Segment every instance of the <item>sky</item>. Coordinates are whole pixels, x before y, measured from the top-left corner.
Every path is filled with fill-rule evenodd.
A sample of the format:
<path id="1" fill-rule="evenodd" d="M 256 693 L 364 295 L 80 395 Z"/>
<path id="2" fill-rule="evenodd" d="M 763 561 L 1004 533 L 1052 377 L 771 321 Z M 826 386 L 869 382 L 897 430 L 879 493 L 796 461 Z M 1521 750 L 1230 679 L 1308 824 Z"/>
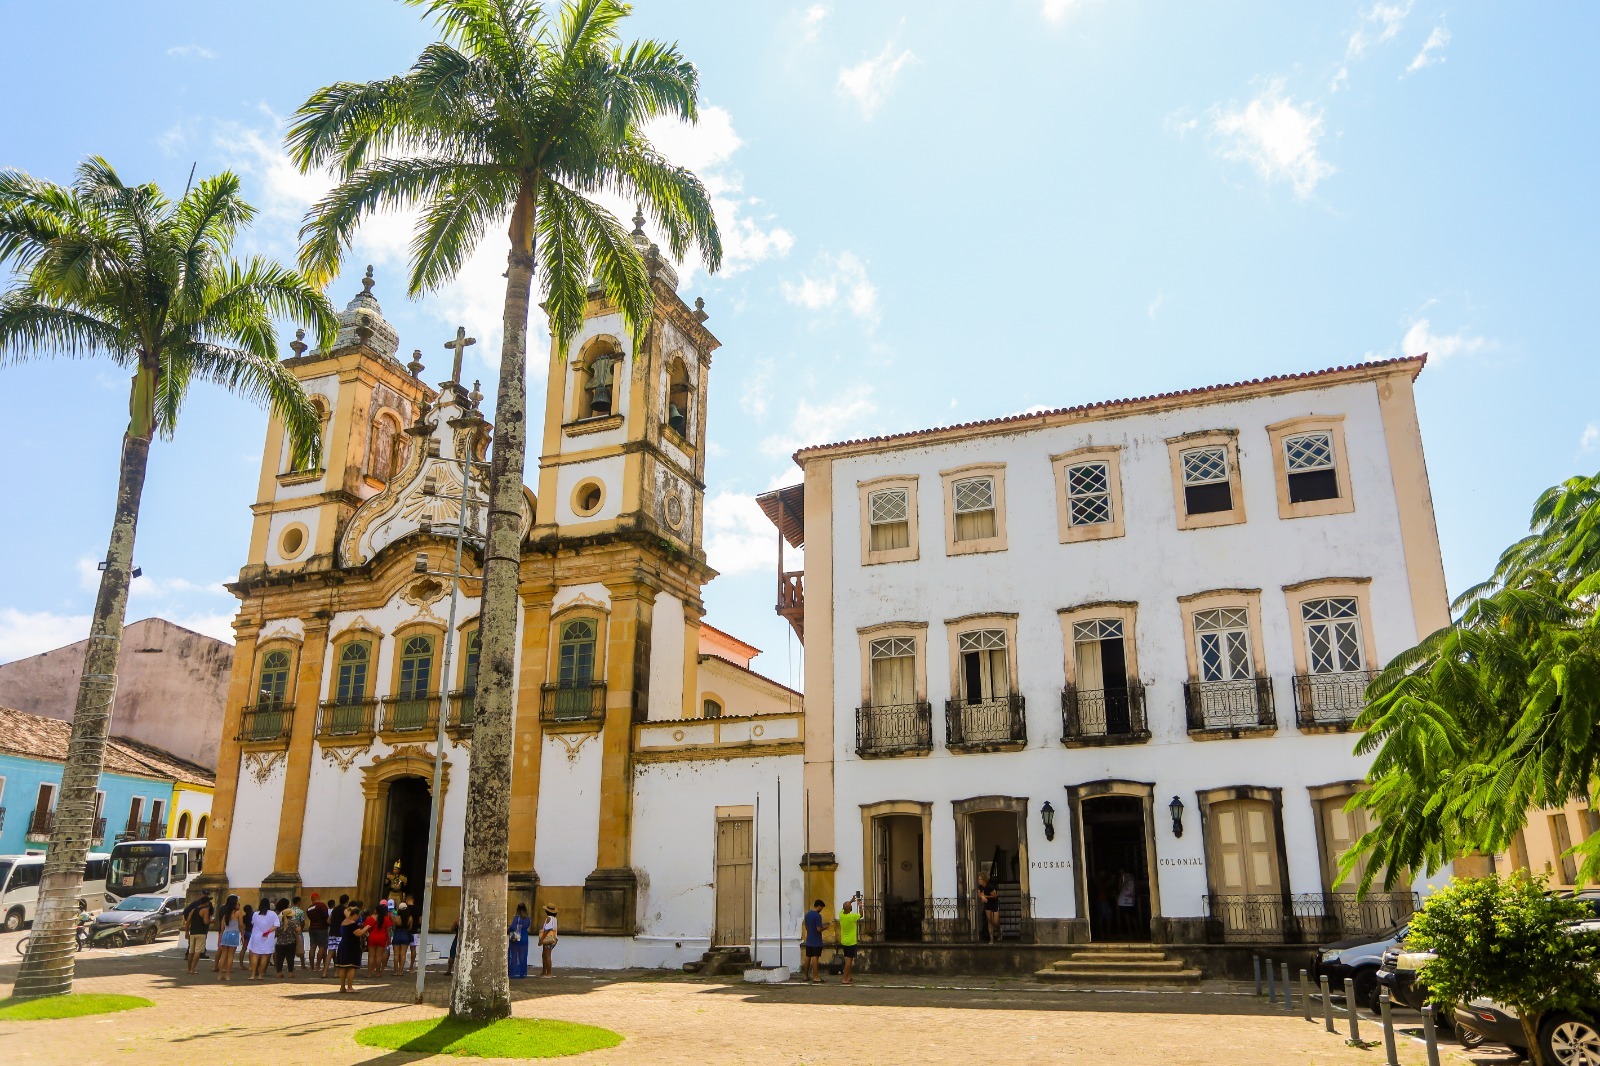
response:
<path id="1" fill-rule="evenodd" d="M 680 294 L 703 297 L 720 340 L 709 383 L 706 550 L 720 575 L 707 589 L 708 621 L 766 649 L 754 666 L 783 681 L 798 679 L 800 650 L 773 608 L 777 541 L 752 496 L 800 477 L 790 454 L 802 445 L 1428 351 L 1417 395 L 1449 586 L 1456 593 L 1486 575 L 1544 487 L 1600 465 L 1600 367 L 1595 358 L 1600 136 L 1594 51 L 1600 6 L 1440 3 L 1186 4 L 1115 0 L 799 4 L 640 0 L 624 34 L 675 40 L 700 71 L 703 109 L 697 127 L 656 126 L 656 144 L 700 173 L 714 194 L 727 257 L 716 277 L 686 266 Z M 125 177 L 181 191 L 189 174 L 235 170 L 260 214 L 240 248 L 292 260 L 299 221 L 329 179 L 295 172 L 281 149 L 286 120 L 319 85 L 400 72 L 436 34 L 416 11 L 392 0 L 215 5 L 0 2 L 0 23 L 17 42 L 0 74 L 0 165 L 63 182 L 86 155 L 105 155 Z M 59 360 L 0 365 L 9 521 L 0 524 L 0 662 L 84 637 L 112 509 L 128 382 L 105 362 Z M 266 417 L 245 403 L 200 387 L 183 413 L 175 440 L 152 449 L 128 620 L 155 615 L 226 638 L 236 602 L 222 587 L 244 562 Z M 403 296 L 409 219 L 389 216 L 366 225 L 331 296 L 342 307 L 368 262 L 402 346 L 443 367 L 443 344 L 460 324 L 480 339 L 467 364 L 491 395 L 506 240 L 489 237 L 453 286 L 413 302 Z M 543 370 L 530 376 L 530 404 L 542 404 Z M 548 358 L 542 333 L 530 361 Z"/>

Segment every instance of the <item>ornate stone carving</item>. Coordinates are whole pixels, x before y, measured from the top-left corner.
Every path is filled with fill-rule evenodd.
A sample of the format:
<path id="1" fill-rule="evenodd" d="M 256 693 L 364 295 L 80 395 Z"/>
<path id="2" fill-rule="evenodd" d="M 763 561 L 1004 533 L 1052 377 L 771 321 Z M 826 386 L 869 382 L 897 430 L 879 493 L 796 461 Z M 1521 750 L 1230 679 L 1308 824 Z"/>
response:
<path id="1" fill-rule="evenodd" d="M 554 733 L 549 735 L 560 741 L 565 750 L 565 754 L 569 764 L 574 764 L 579 756 L 581 749 L 589 739 L 600 736 L 598 732 L 583 732 L 575 734 Z"/>
<path id="2" fill-rule="evenodd" d="M 369 749 L 365 744 L 361 746 L 331 747 L 325 746 L 321 748 L 322 758 L 331 765 L 336 765 L 341 772 L 348 771 L 358 756 Z"/>
<path id="3" fill-rule="evenodd" d="M 244 756 L 246 770 L 258 784 L 264 784 L 272 777 L 279 767 L 286 763 L 286 754 L 282 751 L 272 751 L 270 752 L 247 752 Z"/>
<path id="4" fill-rule="evenodd" d="M 433 577 L 424 577 L 414 582 L 403 591 L 402 598 L 405 602 L 426 609 L 428 605 L 437 602 L 449 591 L 444 583 Z"/>
<path id="5" fill-rule="evenodd" d="M 345 633 L 354 630 L 367 631 L 381 636 L 383 632 L 380 628 L 372 624 L 362 615 L 357 615 L 340 628 L 337 632 L 332 634 L 332 638 L 336 639 Z"/>

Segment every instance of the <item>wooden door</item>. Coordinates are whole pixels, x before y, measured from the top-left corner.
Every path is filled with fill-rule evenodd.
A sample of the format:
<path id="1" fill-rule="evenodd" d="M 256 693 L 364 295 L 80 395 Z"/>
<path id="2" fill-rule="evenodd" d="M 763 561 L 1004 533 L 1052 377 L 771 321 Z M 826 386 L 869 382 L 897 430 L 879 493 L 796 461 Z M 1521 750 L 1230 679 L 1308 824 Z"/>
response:
<path id="1" fill-rule="evenodd" d="M 1213 914 L 1223 920 L 1226 931 L 1237 936 L 1271 938 L 1282 934 L 1284 920 L 1273 808 L 1266 800 L 1240 799 L 1216 803 L 1210 806 L 1212 882 L 1217 899 Z"/>
<path id="2" fill-rule="evenodd" d="M 753 853 L 753 819 L 745 817 L 718 818 L 716 830 L 715 869 L 715 915 L 714 946 L 747 946 L 751 944 Z"/>
<path id="3" fill-rule="evenodd" d="M 1322 800 L 1321 805 L 1324 884 L 1328 892 L 1355 893 L 1366 868 L 1365 858 L 1352 868 L 1350 876 L 1341 883 L 1339 877 L 1340 859 L 1368 829 L 1365 809 L 1348 812 L 1343 809 L 1350 796 L 1338 796 Z"/>

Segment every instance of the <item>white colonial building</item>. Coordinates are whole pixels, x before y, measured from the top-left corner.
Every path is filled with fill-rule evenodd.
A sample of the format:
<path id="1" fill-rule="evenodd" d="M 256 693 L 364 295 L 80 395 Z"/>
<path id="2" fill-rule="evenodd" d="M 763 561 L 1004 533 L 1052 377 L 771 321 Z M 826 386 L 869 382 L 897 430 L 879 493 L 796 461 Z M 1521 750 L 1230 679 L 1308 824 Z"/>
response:
<path id="1" fill-rule="evenodd" d="M 1004 938 L 1045 943 L 1143 939 L 1188 945 L 1244 939 L 1296 941 L 1385 924 L 1410 905 L 1410 892 L 1360 903 L 1338 880 L 1338 854 L 1365 829 L 1361 815 L 1342 810 L 1368 771 L 1349 730 L 1373 670 L 1448 621 L 1446 591 L 1412 389 L 1425 360 L 1416 357 L 802 449 L 803 483 L 760 498 L 789 544 L 804 545 L 805 571 L 781 574 L 779 606 L 806 644 L 807 895 L 837 902 L 862 893 L 870 936 L 887 941 L 977 940 L 976 881 L 990 875 L 1000 887 Z"/>

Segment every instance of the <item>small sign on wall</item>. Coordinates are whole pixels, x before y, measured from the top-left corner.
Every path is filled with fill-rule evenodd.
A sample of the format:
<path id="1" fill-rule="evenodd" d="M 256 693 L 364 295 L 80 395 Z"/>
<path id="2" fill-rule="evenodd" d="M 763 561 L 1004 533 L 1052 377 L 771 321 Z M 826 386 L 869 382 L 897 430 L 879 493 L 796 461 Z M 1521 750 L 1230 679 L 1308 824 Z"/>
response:
<path id="1" fill-rule="evenodd" d="M 451 868 L 440 867 L 438 874 L 437 884 L 444 886 L 452 886 L 456 884 L 455 871 Z"/>

